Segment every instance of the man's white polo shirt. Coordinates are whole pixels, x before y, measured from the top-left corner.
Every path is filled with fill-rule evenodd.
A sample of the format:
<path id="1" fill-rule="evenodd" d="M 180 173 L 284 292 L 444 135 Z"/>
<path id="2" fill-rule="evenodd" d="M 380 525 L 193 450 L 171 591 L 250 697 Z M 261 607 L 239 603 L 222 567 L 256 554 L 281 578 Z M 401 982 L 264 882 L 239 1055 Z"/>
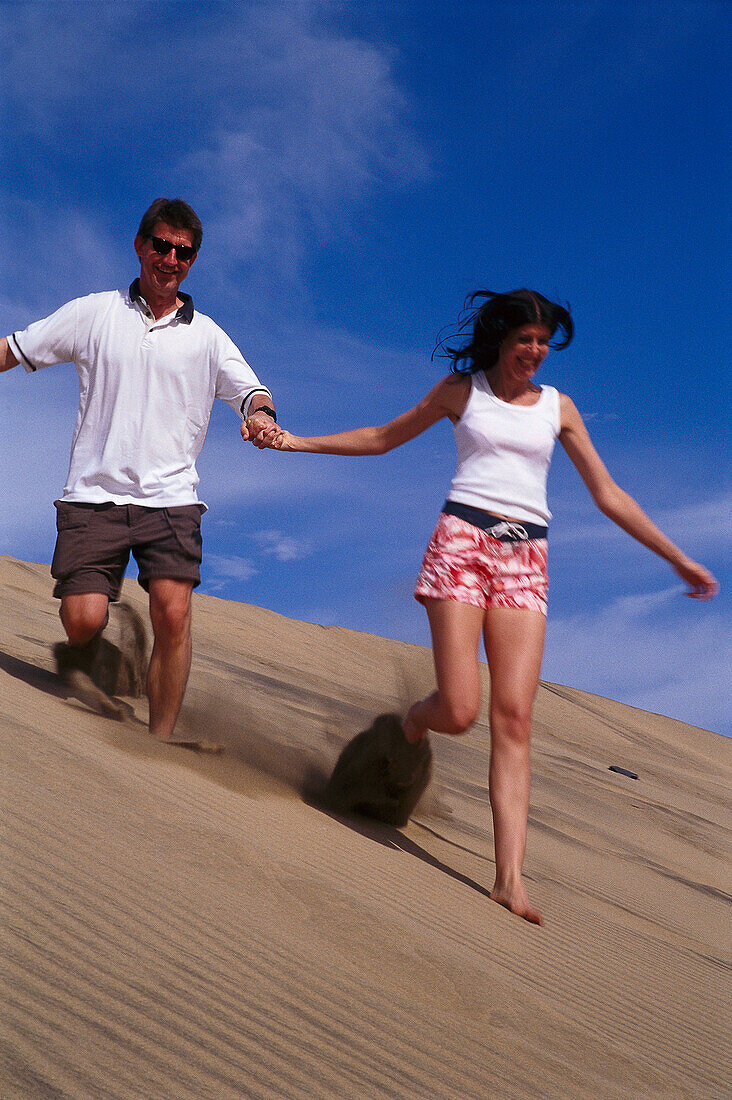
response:
<path id="1" fill-rule="evenodd" d="M 12 351 L 28 372 L 63 362 L 74 362 L 79 376 L 80 401 L 72 445 L 69 472 L 62 500 L 167 507 L 197 503 L 198 476 L 195 465 L 205 439 L 214 398 L 222 398 L 243 419 L 255 394 L 268 394 L 232 340 L 210 318 L 194 310 L 191 298 L 179 292 L 183 307 L 157 322 L 139 293 L 138 279 L 128 290 L 99 293 L 71 301 L 50 316 L 7 338 Z"/>

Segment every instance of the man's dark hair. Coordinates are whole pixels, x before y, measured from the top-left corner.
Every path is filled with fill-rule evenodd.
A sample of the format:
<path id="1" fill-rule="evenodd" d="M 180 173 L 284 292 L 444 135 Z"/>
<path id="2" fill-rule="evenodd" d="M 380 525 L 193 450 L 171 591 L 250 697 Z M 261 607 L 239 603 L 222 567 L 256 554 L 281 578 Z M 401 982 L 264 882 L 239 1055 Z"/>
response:
<path id="1" fill-rule="evenodd" d="M 192 245 L 195 251 L 199 250 L 202 240 L 203 231 L 201 221 L 189 204 L 179 198 L 171 199 L 160 197 L 153 202 L 143 216 L 138 231 L 138 236 L 144 239 L 149 239 L 153 232 L 156 222 L 160 221 L 164 222 L 172 228 L 191 231 L 192 237 Z"/>

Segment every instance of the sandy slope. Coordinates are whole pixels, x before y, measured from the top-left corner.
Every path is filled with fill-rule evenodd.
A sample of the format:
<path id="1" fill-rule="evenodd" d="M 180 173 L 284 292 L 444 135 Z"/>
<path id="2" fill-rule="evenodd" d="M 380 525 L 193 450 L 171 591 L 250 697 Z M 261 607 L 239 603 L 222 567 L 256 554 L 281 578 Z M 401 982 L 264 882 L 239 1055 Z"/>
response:
<path id="1" fill-rule="evenodd" d="M 302 802 L 302 783 L 332 766 L 343 743 L 381 710 L 399 709 L 431 680 L 430 656 L 418 647 L 288 620 L 266 611 L 198 595 L 195 599 L 195 654 L 185 722 L 226 742 L 226 756 L 208 759 L 149 742 L 144 704 L 135 702 L 124 725 L 101 719 L 70 698 L 51 675 L 50 644 L 61 636 L 46 567 L 1 558 L 0 563 L 0 715 L 2 738 L 0 1097 L 10 1098 L 327 1098 L 720 1097 L 732 1095 L 732 1076 L 725 1048 L 729 985 L 729 792 L 731 743 L 713 734 L 567 688 L 543 684 L 536 710 L 533 795 L 527 868 L 532 896 L 546 915 L 545 929 L 532 928 L 487 900 L 493 871 L 486 785 L 488 746 L 484 723 L 463 739 L 435 738 L 436 779 L 419 813 L 404 831 L 336 819 Z M 611 763 L 635 770 L 638 782 L 607 771 Z M 126 581 L 128 598 L 144 607 L 138 586 Z"/>

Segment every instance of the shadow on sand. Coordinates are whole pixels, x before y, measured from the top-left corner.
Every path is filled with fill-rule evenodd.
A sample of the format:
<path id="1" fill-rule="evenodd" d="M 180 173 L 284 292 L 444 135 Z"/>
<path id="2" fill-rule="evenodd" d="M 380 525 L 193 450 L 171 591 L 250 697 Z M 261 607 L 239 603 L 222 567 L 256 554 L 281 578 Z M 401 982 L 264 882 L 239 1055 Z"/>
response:
<path id="1" fill-rule="evenodd" d="M 490 899 L 490 890 L 470 877 L 458 871 L 433 855 L 399 830 L 371 819 L 354 816 L 345 816 L 333 812 L 315 797 L 308 796 L 303 799 L 308 805 L 368 839 L 394 850 L 400 850 L 423 861 L 430 866 Z"/>
<path id="2" fill-rule="evenodd" d="M 0 669 L 9 675 L 25 683 L 31 687 L 63 701 L 73 700 L 77 701 L 77 697 L 67 684 L 55 673 L 37 666 L 0 650 Z M 115 699 L 115 703 L 123 712 L 126 719 L 136 724 L 140 724 L 131 705 L 123 700 Z M 91 713 L 96 713 L 93 709 L 89 708 Z"/>
<path id="3" fill-rule="evenodd" d="M 400 850 L 421 860 L 434 868 L 486 897 L 490 894 L 489 889 L 440 860 L 395 827 L 364 817 L 336 814 L 324 804 L 320 796 L 327 778 L 326 774 L 320 769 L 303 767 L 305 762 L 301 758 L 297 760 L 300 781 L 293 781 L 293 775 L 289 776 L 290 783 L 301 795 L 305 803 L 365 837 L 393 850 Z M 75 699 L 74 695 L 56 674 L 0 650 L 0 669 L 31 687 L 61 700 Z M 123 701 L 118 701 L 125 711 L 126 717 L 136 725 L 142 725 L 129 704 Z M 224 785 L 238 787 L 230 774 Z M 217 768 L 210 777 L 224 779 L 223 775 L 216 775 Z M 268 742 L 268 757 L 275 746 Z"/>
<path id="4" fill-rule="evenodd" d="M 63 682 L 53 673 L 2 651 L 0 651 L 0 668 L 11 676 L 34 688 L 60 699 L 66 699 L 69 694 Z"/>

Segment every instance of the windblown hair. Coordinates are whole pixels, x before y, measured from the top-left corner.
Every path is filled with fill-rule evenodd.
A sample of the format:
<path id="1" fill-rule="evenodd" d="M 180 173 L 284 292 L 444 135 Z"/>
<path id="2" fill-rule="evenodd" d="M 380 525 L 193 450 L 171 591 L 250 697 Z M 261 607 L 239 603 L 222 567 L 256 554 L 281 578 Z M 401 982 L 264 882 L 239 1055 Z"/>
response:
<path id="1" fill-rule="evenodd" d="M 497 363 L 501 344 L 512 330 L 531 324 L 545 325 L 553 338 L 559 330 L 563 337 L 550 345 L 555 349 L 562 349 L 569 344 L 574 334 L 574 325 L 568 308 L 553 302 L 537 292 L 524 288 L 504 293 L 479 290 L 467 298 L 464 309 L 467 313 L 454 334 L 438 341 L 436 349 L 441 348 L 447 358 L 452 360 L 451 372 L 466 375 L 490 369 Z M 446 341 L 464 333 L 472 327 L 472 336 L 468 343 L 455 347 L 447 346 Z"/>
<path id="2" fill-rule="evenodd" d="M 161 221 L 175 229 L 191 231 L 192 236 L 192 245 L 196 252 L 200 249 L 203 233 L 201 222 L 193 209 L 186 202 L 179 198 L 171 199 L 162 197 L 155 200 L 144 214 L 138 230 L 138 235 L 144 239 L 148 239 L 153 233 L 156 222 Z"/>

